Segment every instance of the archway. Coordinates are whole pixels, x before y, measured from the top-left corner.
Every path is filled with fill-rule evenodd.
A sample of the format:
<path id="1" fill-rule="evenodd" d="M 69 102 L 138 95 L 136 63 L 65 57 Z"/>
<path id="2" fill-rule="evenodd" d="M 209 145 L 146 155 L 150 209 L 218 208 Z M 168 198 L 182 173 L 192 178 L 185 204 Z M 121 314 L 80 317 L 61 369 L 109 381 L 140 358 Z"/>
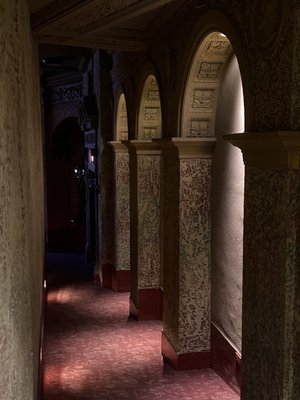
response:
<path id="1" fill-rule="evenodd" d="M 161 160 L 159 146 L 150 139 L 160 138 L 162 133 L 161 120 L 162 122 L 161 111 L 160 95 L 156 77 L 150 73 L 142 83 L 142 87 L 140 99 L 136 140 L 131 141 L 132 190 L 131 203 L 131 211 L 134 231 L 131 242 L 131 278 L 130 313 L 141 320 L 162 318 L 162 281 L 160 263 L 160 243 L 159 239 L 160 215 L 160 164 Z"/>
<path id="2" fill-rule="evenodd" d="M 242 333 L 242 281 L 243 259 L 243 213 L 244 191 L 244 167 L 241 153 L 223 140 L 224 133 L 244 132 L 244 104 L 242 82 L 238 62 L 229 39 L 223 33 L 214 32 L 207 35 L 201 42 L 194 56 L 187 82 L 184 99 L 181 129 L 183 138 L 215 138 L 216 142 L 212 160 L 211 177 L 210 244 L 211 284 L 211 341 L 212 363 L 213 368 L 218 371 L 233 388 L 238 391 L 239 380 Z"/>
<path id="3" fill-rule="evenodd" d="M 117 141 L 126 140 L 128 140 L 128 121 L 127 108 L 126 101 L 124 93 L 121 93 L 120 97 L 119 98 L 117 109 L 116 126 L 116 133 L 115 137 Z"/>
<path id="4" fill-rule="evenodd" d="M 138 139 L 146 139 L 157 138 L 161 137 L 162 130 L 161 127 L 161 107 L 159 90 L 158 86 L 157 81 L 154 75 L 150 74 L 145 81 L 141 98 L 140 105 L 138 121 Z"/>

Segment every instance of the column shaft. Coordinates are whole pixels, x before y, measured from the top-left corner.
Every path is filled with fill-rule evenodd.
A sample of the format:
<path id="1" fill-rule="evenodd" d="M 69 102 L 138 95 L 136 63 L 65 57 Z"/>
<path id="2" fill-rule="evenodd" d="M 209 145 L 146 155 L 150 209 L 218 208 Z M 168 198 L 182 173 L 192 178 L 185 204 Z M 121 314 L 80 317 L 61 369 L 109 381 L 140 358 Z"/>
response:
<path id="1" fill-rule="evenodd" d="M 243 324 L 242 353 L 243 357 L 241 399 L 246 400 L 258 399 L 263 400 L 295 400 L 299 398 L 300 351 L 299 353 L 300 333 L 299 247 L 300 209 L 300 173 L 299 169 L 300 151 L 300 132 L 268 132 L 266 133 L 251 133 L 227 136 L 228 140 L 242 149 L 246 167 L 245 174 L 244 259 L 243 282 Z"/>
<path id="2" fill-rule="evenodd" d="M 132 277 L 131 313 L 140 320 L 153 319 L 161 319 L 162 295 L 160 277 L 160 152 L 151 141 L 131 141 L 133 166 L 132 167 L 136 181 L 133 185 L 134 189 L 131 193 L 135 195 L 131 205 L 136 208 L 134 219 L 136 223 L 135 229 L 136 233 L 131 244 L 135 262 L 134 271 Z"/>
<path id="3" fill-rule="evenodd" d="M 210 222 L 210 191 L 212 150 L 215 143 L 214 139 L 174 139 L 161 141 L 163 152 L 162 217 L 162 235 L 163 239 L 162 252 L 164 272 L 164 327 L 162 341 L 162 352 L 165 358 L 177 369 L 206 368 L 210 366 Z"/>

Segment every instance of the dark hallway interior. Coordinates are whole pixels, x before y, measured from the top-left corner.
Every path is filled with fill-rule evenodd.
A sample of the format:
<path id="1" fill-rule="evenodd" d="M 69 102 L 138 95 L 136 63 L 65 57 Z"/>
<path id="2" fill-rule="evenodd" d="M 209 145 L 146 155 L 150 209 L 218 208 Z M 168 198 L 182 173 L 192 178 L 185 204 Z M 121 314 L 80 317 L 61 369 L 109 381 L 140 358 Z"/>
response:
<path id="1" fill-rule="evenodd" d="M 100 288 L 91 278 L 91 271 L 82 268 L 78 259 L 69 257 L 69 264 L 65 261 L 57 275 L 58 269 L 52 268 L 48 279 L 47 302 L 43 358 L 43 400 L 123 400 L 127 399 L 138 400 L 180 400 L 236 400 L 240 397 L 235 393 L 211 370 L 176 371 L 164 362 L 160 352 L 162 323 L 158 321 L 138 321 L 128 318 L 128 293 L 116 293 L 110 290 Z"/>

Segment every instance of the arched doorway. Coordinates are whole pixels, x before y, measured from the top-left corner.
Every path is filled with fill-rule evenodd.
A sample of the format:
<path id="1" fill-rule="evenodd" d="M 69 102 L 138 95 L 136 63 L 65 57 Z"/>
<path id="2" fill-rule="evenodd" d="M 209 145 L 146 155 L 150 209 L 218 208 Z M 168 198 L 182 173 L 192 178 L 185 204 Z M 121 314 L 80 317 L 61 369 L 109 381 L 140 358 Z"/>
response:
<path id="1" fill-rule="evenodd" d="M 238 62 L 229 39 L 222 32 L 212 32 L 203 39 L 195 53 L 188 76 L 184 99 L 181 130 L 183 138 L 215 138 L 216 142 L 212 159 L 211 176 L 210 211 L 210 258 L 211 338 L 212 366 L 237 392 L 239 387 L 242 332 L 242 281 L 243 259 L 243 213 L 244 191 L 244 167 L 241 153 L 223 140 L 223 135 L 229 133 L 238 133 L 244 131 L 244 106 L 242 82 Z"/>
<path id="2" fill-rule="evenodd" d="M 58 124 L 53 133 L 50 142 L 50 147 L 46 149 L 47 155 L 47 215 L 48 237 L 47 250 L 51 253 L 85 253 L 85 197 L 84 174 L 84 138 L 76 118 L 69 117 Z"/>

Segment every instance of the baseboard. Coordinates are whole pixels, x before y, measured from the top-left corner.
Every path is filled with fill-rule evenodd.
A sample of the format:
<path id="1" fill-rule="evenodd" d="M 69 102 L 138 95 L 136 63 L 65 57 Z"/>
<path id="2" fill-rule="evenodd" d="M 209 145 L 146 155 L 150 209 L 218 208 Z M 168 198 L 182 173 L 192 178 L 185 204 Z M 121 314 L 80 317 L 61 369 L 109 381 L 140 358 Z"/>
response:
<path id="1" fill-rule="evenodd" d="M 115 291 L 116 292 L 126 292 L 130 291 L 130 270 L 117 270 L 115 266 L 106 264 L 102 266 L 102 284 L 103 288 L 111 289 Z"/>
<path id="2" fill-rule="evenodd" d="M 211 326 L 211 341 L 212 363 L 212 368 L 234 391 L 238 394 L 240 394 L 241 368 L 241 356 L 228 340 L 226 338 L 224 334 L 212 323 Z"/>
<path id="3" fill-rule="evenodd" d="M 112 289 L 117 292 L 129 292 L 131 287 L 130 270 L 114 270 L 112 278 Z"/>
<path id="4" fill-rule="evenodd" d="M 204 369 L 211 368 L 211 352 L 197 352 L 181 354 L 177 354 L 174 349 L 172 345 L 162 331 L 162 338 L 161 351 L 164 358 L 164 361 L 171 365 L 174 369 L 179 370 Z"/>
<path id="5" fill-rule="evenodd" d="M 106 264 L 102 265 L 102 287 L 108 289 L 112 289 L 112 277 L 114 266 L 110 264 Z"/>
<path id="6" fill-rule="evenodd" d="M 138 289 L 138 301 L 137 320 L 162 320 L 163 312 L 162 308 L 163 300 L 163 296 L 161 288 L 153 288 L 149 289 Z"/>

